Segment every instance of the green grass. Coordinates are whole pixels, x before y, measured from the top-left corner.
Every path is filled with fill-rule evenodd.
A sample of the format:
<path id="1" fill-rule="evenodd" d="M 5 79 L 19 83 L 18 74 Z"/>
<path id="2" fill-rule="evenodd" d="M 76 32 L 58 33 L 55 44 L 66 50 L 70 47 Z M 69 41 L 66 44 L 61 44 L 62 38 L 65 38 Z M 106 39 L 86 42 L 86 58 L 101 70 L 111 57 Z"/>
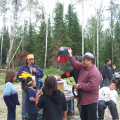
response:
<path id="1" fill-rule="evenodd" d="M 47 76 L 54 75 L 58 75 L 63 73 L 64 72 L 60 70 L 52 67 L 48 69 L 49 68 L 47 68 L 43 70 L 44 75 L 49 75 Z"/>
<path id="2" fill-rule="evenodd" d="M 0 84 L 5 84 L 5 73 L 0 73 Z"/>

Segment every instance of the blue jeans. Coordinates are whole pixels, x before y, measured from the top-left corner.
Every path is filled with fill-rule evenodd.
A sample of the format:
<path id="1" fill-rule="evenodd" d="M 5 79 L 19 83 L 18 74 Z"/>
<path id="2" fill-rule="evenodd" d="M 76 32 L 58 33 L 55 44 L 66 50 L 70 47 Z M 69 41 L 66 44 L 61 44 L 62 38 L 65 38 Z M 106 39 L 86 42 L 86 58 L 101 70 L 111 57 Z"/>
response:
<path id="1" fill-rule="evenodd" d="M 68 107 L 68 111 L 74 112 L 73 111 L 73 102 L 74 101 L 71 100 L 67 101 Z"/>
<path id="2" fill-rule="evenodd" d="M 80 116 L 81 120 L 97 120 L 97 103 L 92 103 L 94 104 L 85 105 L 81 105 L 79 111 L 80 109 L 79 113 L 80 111 Z"/>
<path id="3" fill-rule="evenodd" d="M 24 90 L 22 90 L 22 113 L 21 114 L 22 118 L 27 114 L 25 106 L 26 92 L 25 94 Z"/>
<path id="4" fill-rule="evenodd" d="M 8 108 L 8 111 L 7 120 L 16 120 L 16 108 Z"/>
<path id="5" fill-rule="evenodd" d="M 111 100 L 107 102 L 106 102 L 102 100 L 100 100 L 98 104 L 98 115 L 99 119 L 104 119 L 104 110 L 106 109 L 107 105 L 110 110 L 111 116 L 112 114 L 113 119 L 119 119 L 117 110 L 116 105 L 116 103 L 115 102 Z"/>
<path id="6" fill-rule="evenodd" d="M 109 86 L 111 81 L 107 76 L 105 79 L 104 77 L 104 86 Z"/>

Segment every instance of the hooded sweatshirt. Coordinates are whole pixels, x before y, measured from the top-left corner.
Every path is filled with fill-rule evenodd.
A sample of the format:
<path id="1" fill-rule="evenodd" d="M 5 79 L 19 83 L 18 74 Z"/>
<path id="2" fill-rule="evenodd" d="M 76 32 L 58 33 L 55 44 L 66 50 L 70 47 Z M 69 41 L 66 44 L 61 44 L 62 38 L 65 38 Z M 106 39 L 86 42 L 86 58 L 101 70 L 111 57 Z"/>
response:
<path id="1" fill-rule="evenodd" d="M 43 108 L 42 120 L 62 120 L 63 118 L 63 111 L 66 111 L 67 109 L 66 100 L 65 96 L 62 92 L 58 90 L 57 92 L 53 94 L 54 95 L 50 97 L 43 94 L 40 96 L 37 106 L 40 110 L 41 109 Z"/>

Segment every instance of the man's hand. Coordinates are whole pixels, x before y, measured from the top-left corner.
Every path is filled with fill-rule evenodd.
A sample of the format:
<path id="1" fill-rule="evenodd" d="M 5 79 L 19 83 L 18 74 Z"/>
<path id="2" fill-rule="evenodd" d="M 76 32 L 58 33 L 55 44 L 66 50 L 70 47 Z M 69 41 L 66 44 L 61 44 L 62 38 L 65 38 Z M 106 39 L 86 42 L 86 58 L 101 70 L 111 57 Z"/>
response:
<path id="1" fill-rule="evenodd" d="M 73 56 L 72 55 L 72 49 L 70 47 L 68 50 L 69 57 Z"/>
<path id="2" fill-rule="evenodd" d="M 37 72 L 36 68 L 32 68 L 33 72 L 37 73 L 35 72 Z"/>
<path id="3" fill-rule="evenodd" d="M 75 89 L 80 89 L 78 88 L 79 84 L 74 84 L 76 85 L 73 85 Z"/>
<path id="4" fill-rule="evenodd" d="M 61 78 L 60 74 L 56 79 L 58 82 L 59 78 L 60 80 Z"/>

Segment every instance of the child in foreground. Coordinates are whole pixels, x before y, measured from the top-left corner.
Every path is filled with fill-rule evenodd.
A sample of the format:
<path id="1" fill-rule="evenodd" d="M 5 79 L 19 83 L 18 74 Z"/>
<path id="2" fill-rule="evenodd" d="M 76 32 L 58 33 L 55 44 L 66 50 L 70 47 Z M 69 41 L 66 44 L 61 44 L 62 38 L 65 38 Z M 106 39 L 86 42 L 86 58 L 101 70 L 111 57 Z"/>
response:
<path id="1" fill-rule="evenodd" d="M 116 90 L 115 91 L 116 85 L 116 84 L 113 80 L 108 87 L 104 87 L 99 90 L 99 96 L 98 111 L 98 118 L 99 116 L 98 120 L 104 120 L 104 111 L 108 105 L 109 110 L 110 108 L 110 112 L 111 114 L 113 119 L 111 120 L 119 120 L 119 118 L 116 105 L 116 99 L 118 96 L 118 94 Z"/>
<path id="2" fill-rule="evenodd" d="M 36 86 L 36 82 L 35 77 L 30 78 L 32 77 L 27 77 L 25 81 L 26 86 L 25 87 L 24 91 L 26 92 L 26 96 L 25 107 L 28 114 L 30 118 L 30 120 L 37 120 L 37 113 L 38 111 L 35 104 L 36 100 L 36 91 L 32 88 Z"/>
<path id="3" fill-rule="evenodd" d="M 42 109 L 43 108 L 42 120 L 66 120 L 67 112 L 67 108 L 65 95 L 59 90 L 57 89 L 57 85 L 56 78 L 54 76 L 50 76 L 46 78 L 44 83 L 44 87 L 43 88 L 41 92 L 41 90 L 37 92 L 36 97 L 36 105 L 38 109 Z M 40 97 L 39 99 L 39 95 L 41 95 Z M 43 94 L 40 93 L 44 92 L 43 93 Z"/>
<path id="4" fill-rule="evenodd" d="M 16 89 L 13 83 L 16 79 L 15 72 L 10 71 L 6 73 L 5 84 L 4 88 L 4 92 L 3 97 L 6 104 L 8 110 L 7 119 L 8 120 L 16 120 L 16 105 L 21 105 L 19 104 L 18 95 Z"/>

